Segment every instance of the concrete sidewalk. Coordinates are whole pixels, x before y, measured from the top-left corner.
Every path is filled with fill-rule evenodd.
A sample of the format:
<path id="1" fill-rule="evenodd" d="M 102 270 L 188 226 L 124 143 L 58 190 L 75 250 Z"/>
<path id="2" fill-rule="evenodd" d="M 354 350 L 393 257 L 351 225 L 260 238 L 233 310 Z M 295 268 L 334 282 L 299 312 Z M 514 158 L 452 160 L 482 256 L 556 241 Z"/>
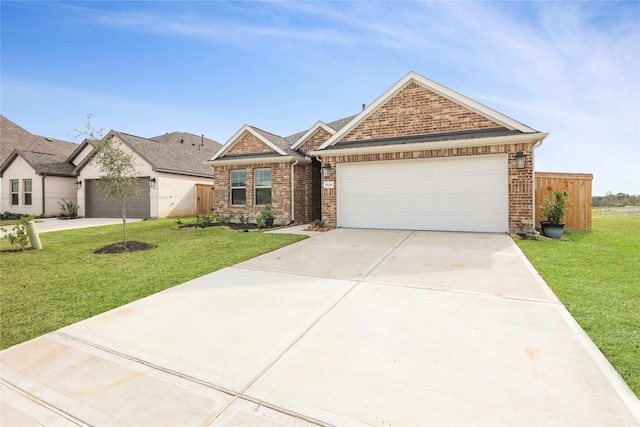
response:
<path id="1" fill-rule="evenodd" d="M 39 218 L 35 220 L 37 232 L 39 233 L 43 233 L 55 231 L 59 231 L 73 229 L 86 228 L 100 226 L 118 224 L 122 224 L 122 218 L 81 218 L 66 220 L 61 220 L 57 218 Z M 131 223 L 141 221 L 141 219 L 127 219 L 127 223 Z M 8 231 L 12 230 L 13 226 L 4 226 Z M 0 238 L 4 237 L 6 233 L 5 233 L 0 230 Z"/>
<path id="2" fill-rule="evenodd" d="M 640 425 L 638 400 L 539 277 L 510 238 L 504 235 L 337 229 L 219 271 L 3 351 L 1 355 L 2 399 L 2 425 L 21 425 L 35 422 L 45 425 L 271 425 L 290 426 L 321 425 L 415 426 L 432 425 Z"/>

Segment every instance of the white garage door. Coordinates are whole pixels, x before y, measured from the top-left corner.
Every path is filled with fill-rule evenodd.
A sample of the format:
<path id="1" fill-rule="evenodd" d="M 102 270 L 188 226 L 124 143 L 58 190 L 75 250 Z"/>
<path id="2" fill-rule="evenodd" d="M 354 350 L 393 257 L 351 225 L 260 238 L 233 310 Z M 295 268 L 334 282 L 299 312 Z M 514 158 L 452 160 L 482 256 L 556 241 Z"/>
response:
<path id="1" fill-rule="evenodd" d="M 508 199 L 507 156 L 505 154 L 446 158 L 373 162 L 346 163 L 337 165 L 337 222 L 339 227 L 455 231 L 506 232 L 508 227 Z"/>

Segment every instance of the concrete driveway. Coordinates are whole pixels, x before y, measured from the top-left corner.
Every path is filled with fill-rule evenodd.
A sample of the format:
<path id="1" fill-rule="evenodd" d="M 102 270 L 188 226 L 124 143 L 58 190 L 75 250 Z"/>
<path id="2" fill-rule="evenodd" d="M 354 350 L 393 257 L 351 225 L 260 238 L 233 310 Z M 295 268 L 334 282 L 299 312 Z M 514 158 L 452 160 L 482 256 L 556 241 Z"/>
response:
<path id="1" fill-rule="evenodd" d="M 197 279 L 1 352 L 2 425 L 91 425 L 278 426 L 345 425 L 351 426 L 500 425 L 640 425 L 640 403 L 547 287 L 507 235 L 337 229 Z"/>

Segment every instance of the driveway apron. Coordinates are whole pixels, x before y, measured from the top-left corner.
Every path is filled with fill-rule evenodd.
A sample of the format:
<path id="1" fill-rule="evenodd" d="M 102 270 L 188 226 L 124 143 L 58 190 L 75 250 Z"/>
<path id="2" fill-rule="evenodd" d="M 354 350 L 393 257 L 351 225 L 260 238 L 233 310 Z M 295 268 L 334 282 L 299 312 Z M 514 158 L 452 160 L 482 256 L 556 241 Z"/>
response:
<path id="1" fill-rule="evenodd" d="M 1 352 L 2 425 L 283 425 L 368 425 L 381 426 L 458 425 L 640 425 L 638 400 L 567 312 L 507 235 L 487 234 L 337 229 L 205 276 Z"/>

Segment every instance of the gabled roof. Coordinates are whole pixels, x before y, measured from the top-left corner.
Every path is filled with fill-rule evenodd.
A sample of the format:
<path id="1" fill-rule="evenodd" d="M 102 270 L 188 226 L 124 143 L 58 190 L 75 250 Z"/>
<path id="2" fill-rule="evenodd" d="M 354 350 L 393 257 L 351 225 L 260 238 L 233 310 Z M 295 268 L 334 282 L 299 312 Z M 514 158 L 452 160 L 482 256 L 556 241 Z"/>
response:
<path id="1" fill-rule="evenodd" d="M 212 168 L 203 164 L 219 144 L 212 140 L 194 135 L 176 132 L 151 139 L 112 130 L 104 138 L 115 137 L 130 148 L 136 154 L 150 165 L 153 171 L 194 176 L 213 177 Z M 93 153 L 78 165 L 76 172 L 80 171 L 93 157 Z M 186 141 L 197 141 L 192 143 Z"/>
<path id="2" fill-rule="evenodd" d="M 382 105 L 392 98 L 408 85 L 414 82 L 488 119 L 493 121 L 507 129 L 524 133 L 538 133 L 538 131 L 463 95 L 435 82 L 412 71 L 411 71 L 357 115 L 318 148 L 318 151 L 331 147 L 370 116 Z"/>
<path id="3" fill-rule="evenodd" d="M 73 165 L 66 161 L 67 156 L 58 154 L 46 153 L 15 149 L 4 162 L 0 166 L 0 177 L 15 159 L 19 156 L 23 158 L 26 162 L 38 175 L 61 176 L 73 177 Z"/>
<path id="4" fill-rule="evenodd" d="M 279 136 L 250 125 L 245 125 L 217 152 L 212 156 L 209 162 L 220 161 L 222 157 L 231 158 L 240 158 L 261 160 L 268 156 L 276 156 L 289 157 L 292 159 L 306 159 L 306 154 L 296 151 L 304 142 L 308 138 L 314 134 L 317 129 L 323 129 L 332 135 L 338 130 L 351 121 L 354 115 L 328 123 L 318 121 L 314 126 L 307 130 L 296 133 L 286 137 Z M 226 155 L 242 138 L 245 132 L 249 132 L 272 149 L 276 153 L 254 153 L 240 154 L 229 156 Z"/>
<path id="5" fill-rule="evenodd" d="M 0 164 L 3 164 L 12 154 L 14 150 L 19 150 L 24 152 L 29 151 L 36 153 L 52 154 L 65 157 L 69 156 L 78 145 L 71 142 L 65 141 L 34 135 L 9 120 L 0 114 Z"/>
<path id="6" fill-rule="evenodd" d="M 235 146 L 242 138 L 246 132 L 248 132 L 273 150 L 276 153 L 247 153 L 247 155 L 239 155 L 227 156 L 227 158 L 246 157 L 244 158 L 255 157 L 264 158 L 267 154 L 272 157 L 279 157 L 297 159 L 303 159 L 305 157 L 291 148 L 292 137 L 285 138 L 268 132 L 253 126 L 248 125 L 244 125 L 228 142 L 209 159 L 209 162 L 219 160 Z"/>

